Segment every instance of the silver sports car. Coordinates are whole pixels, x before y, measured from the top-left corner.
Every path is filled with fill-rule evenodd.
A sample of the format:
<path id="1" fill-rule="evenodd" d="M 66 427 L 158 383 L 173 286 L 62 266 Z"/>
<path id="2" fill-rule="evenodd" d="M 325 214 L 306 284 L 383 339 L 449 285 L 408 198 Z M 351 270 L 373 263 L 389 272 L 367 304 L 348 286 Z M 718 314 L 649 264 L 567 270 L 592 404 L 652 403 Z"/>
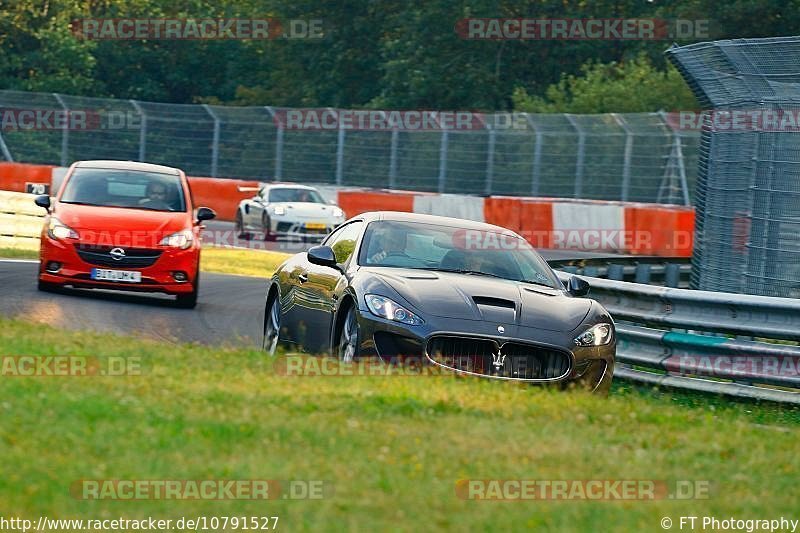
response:
<path id="1" fill-rule="evenodd" d="M 320 241 L 345 219 L 344 211 L 334 204 L 326 202 L 321 193 L 314 187 L 292 184 L 264 184 L 255 196 L 239 203 L 235 220 L 237 236 L 248 239 L 257 233 L 263 235 L 264 240 L 275 241 L 278 237 L 299 238 Z"/>

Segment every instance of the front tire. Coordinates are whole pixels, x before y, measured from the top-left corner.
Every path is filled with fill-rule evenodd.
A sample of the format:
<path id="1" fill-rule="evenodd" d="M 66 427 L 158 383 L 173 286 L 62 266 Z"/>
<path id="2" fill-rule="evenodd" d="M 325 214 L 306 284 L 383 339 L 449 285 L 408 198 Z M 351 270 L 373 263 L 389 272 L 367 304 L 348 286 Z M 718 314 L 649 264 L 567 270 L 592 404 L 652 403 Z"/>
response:
<path id="1" fill-rule="evenodd" d="M 242 211 L 237 211 L 235 219 L 235 232 L 237 237 L 245 240 L 249 240 L 251 236 L 250 233 L 244 230 L 243 218 L 241 212 Z"/>
<path id="2" fill-rule="evenodd" d="M 269 242 L 273 242 L 277 240 L 277 236 L 271 232 L 271 223 L 270 219 L 268 215 L 264 214 L 262 217 L 262 227 L 264 236 L 264 240 Z"/>
<path id="3" fill-rule="evenodd" d="M 343 362 L 352 362 L 359 357 L 360 335 L 360 327 L 358 321 L 356 306 L 351 306 L 348 311 L 342 327 L 337 348 L 338 359 Z"/>
<path id="4" fill-rule="evenodd" d="M 185 309 L 191 309 L 195 308 L 198 300 L 199 286 L 199 269 L 195 276 L 194 284 L 192 292 L 183 294 L 178 294 L 176 297 L 176 303 L 177 307 Z"/>
<path id="5" fill-rule="evenodd" d="M 280 329 L 280 299 L 276 293 L 265 307 L 264 330 L 264 334 L 262 342 L 262 350 L 266 352 L 271 356 L 274 356 L 278 345 Z"/>

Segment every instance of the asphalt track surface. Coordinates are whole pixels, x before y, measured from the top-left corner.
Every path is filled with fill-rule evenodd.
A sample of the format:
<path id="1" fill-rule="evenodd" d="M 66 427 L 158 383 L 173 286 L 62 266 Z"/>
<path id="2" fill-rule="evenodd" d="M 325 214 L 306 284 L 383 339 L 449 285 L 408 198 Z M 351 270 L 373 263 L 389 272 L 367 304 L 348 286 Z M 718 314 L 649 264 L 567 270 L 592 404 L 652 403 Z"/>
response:
<path id="1" fill-rule="evenodd" d="M 205 344 L 239 346 L 258 346 L 260 342 L 268 273 L 262 278 L 206 273 L 202 273 L 198 306 L 194 309 L 188 310 L 175 307 L 173 298 L 166 295 L 83 289 L 66 289 L 59 293 L 38 292 L 36 285 L 38 262 L 32 261 L 0 259 L 0 315 L 63 328 L 128 334 L 174 342 L 196 342 Z M 605 255 L 567 251 L 543 251 L 542 255 L 547 259 L 594 257 Z M 274 250 L 285 250 L 286 243 L 264 243 Z M 223 230 L 232 224 L 217 222 L 210 229 Z M 256 248 L 263 243 L 255 243 Z"/>

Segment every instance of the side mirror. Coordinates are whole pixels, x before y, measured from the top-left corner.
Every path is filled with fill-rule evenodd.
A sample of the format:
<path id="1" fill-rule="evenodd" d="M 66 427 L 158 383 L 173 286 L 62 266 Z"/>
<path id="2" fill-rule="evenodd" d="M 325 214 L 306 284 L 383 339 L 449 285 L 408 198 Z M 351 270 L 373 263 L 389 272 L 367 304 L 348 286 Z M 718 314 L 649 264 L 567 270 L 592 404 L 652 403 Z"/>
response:
<path id="1" fill-rule="evenodd" d="M 314 246 L 307 251 L 307 256 L 310 263 L 332 268 L 339 269 L 334 252 L 331 247 L 319 245 L 321 246 Z"/>
<path id="2" fill-rule="evenodd" d="M 577 276 L 573 275 L 569 280 L 567 288 L 568 292 L 572 295 L 577 297 L 584 296 L 588 294 L 590 290 L 590 284 L 585 280 Z"/>
<path id="3" fill-rule="evenodd" d="M 199 207 L 196 213 L 197 221 L 200 222 L 207 220 L 210 220 L 216 218 L 216 213 L 211 209 L 207 207 Z"/>
<path id="4" fill-rule="evenodd" d="M 49 210 L 51 206 L 51 203 L 49 195 L 39 195 L 34 199 L 34 203 L 38 206 L 47 210 Z"/>

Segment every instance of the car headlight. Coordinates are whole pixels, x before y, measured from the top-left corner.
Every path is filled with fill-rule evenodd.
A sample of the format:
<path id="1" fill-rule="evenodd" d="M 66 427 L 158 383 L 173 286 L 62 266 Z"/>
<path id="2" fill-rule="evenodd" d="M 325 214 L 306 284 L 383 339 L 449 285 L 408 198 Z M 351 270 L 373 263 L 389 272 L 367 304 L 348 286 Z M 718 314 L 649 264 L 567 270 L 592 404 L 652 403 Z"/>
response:
<path id="1" fill-rule="evenodd" d="M 342 218 L 344 217 L 344 213 L 342 209 L 337 207 L 334 207 L 332 213 L 333 213 L 333 217 L 338 218 Z"/>
<path id="2" fill-rule="evenodd" d="M 388 298 L 373 294 L 369 294 L 365 297 L 368 308 L 374 315 L 391 320 L 410 325 L 420 325 L 425 322 L 412 312 Z"/>
<path id="3" fill-rule="evenodd" d="M 609 344 L 613 337 L 611 324 L 606 323 L 600 323 L 588 329 L 573 340 L 577 346 L 599 346 Z"/>
<path id="4" fill-rule="evenodd" d="M 58 240 L 70 238 L 74 239 L 78 239 L 79 237 L 76 231 L 62 223 L 57 217 L 50 217 L 47 230 L 48 235 L 52 238 Z"/>
<path id="5" fill-rule="evenodd" d="M 277 216 L 285 215 L 286 211 L 285 207 L 281 206 L 275 206 L 272 211 L 274 215 L 279 215 Z"/>
<path id="6" fill-rule="evenodd" d="M 184 230 L 167 236 L 162 239 L 159 244 L 162 245 L 176 248 L 185 249 L 189 248 L 192 244 L 193 240 L 193 233 L 189 230 Z"/>

